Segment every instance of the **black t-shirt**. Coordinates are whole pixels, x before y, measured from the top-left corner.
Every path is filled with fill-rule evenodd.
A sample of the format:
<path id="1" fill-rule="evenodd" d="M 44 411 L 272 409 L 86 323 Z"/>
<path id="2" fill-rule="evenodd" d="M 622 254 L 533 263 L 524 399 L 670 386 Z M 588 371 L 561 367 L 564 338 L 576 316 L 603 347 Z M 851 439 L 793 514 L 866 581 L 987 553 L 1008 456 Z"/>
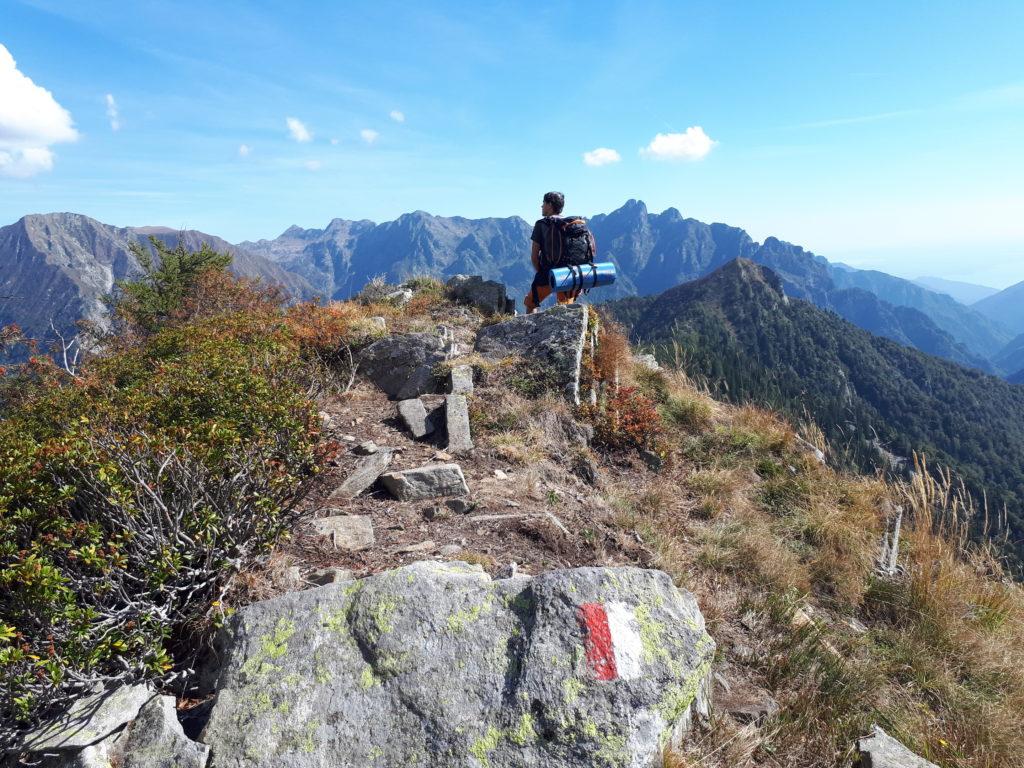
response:
<path id="1" fill-rule="evenodd" d="M 533 229 L 531 240 L 539 245 L 540 249 L 540 262 L 542 267 L 548 262 L 548 258 L 554 250 L 553 240 L 558 234 L 554 223 L 560 220 L 562 217 L 558 215 L 554 215 L 537 220 Z"/>

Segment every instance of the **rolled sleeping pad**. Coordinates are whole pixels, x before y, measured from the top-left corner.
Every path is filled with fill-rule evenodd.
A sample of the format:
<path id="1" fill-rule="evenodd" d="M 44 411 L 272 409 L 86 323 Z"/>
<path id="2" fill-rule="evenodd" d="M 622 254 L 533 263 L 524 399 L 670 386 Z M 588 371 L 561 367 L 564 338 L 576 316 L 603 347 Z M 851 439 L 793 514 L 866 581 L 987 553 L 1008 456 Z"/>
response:
<path id="1" fill-rule="evenodd" d="M 616 278 L 616 269 L 614 264 L 610 262 L 590 264 L 550 269 L 550 284 L 553 291 L 569 291 L 593 288 L 612 284 Z"/>

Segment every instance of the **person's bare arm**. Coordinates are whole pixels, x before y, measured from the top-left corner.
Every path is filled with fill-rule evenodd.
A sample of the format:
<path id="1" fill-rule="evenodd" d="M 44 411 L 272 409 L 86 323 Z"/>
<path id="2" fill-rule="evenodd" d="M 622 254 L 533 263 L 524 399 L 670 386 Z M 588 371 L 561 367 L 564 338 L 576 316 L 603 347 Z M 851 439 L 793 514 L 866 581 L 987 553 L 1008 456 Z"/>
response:
<path id="1" fill-rule="evenodd" d="M 540 245 L 536 242 L 532 242 L 531 256 L 531 260 L 535 270 L 538 271 L 540 270 Z"/>

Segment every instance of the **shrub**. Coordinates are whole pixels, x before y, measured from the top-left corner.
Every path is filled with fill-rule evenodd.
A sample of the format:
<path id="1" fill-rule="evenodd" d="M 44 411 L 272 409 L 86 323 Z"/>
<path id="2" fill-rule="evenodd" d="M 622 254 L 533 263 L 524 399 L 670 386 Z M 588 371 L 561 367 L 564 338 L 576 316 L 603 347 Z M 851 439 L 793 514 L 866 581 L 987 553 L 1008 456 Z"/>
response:
<path id="1" fill-rule="evenodd" d="M 314 406 L 307 396 L 317 355 L 343 336 L 347 327 L 330 308 L 275 309 L 271 297 L 247 296 L 242 286 L 230 284 L 241 310 L 215 316 L 209 303 L 188 322 L 169 320 L 151 333 L 90 362 L 74 378 L 38 357 L 7 380 L 0 423 L 0 724 L 0 743 L 13 738 L 15 727 L 95 685 L 150 678 L 169 683 L 187 672 L 190 660 L 181 638 L 223 617 L 222 599 L 234 573 L 263 554 L 285 528 L 328 447 L 318 445 Z"/>
<path id="2" fill-rule="evenodd" d="M 659 450 L 662 446 L 663 430 L 660 416 L 657 407 L 651 399 L 639 393 L 635 387 L 622 387 L 608 398 L 604 408 L 585 407 L 584 412 L 593 421 L 595 442 L 606 447 L 619 450 L 630 449 L 638 449 Z"/>

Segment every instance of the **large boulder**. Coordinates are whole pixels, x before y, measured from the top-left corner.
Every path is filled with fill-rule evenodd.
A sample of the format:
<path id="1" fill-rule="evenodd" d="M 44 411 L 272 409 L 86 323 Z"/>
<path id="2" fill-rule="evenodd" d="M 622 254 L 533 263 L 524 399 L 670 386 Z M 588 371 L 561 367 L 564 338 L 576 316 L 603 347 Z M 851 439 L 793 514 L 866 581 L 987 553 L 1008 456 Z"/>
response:
<path id="1" fill-rule="evenodd" d="M 549 768 L 637 768 L 658 765 L 662 747 L 678 738 L 696 710 L 707 711 L 706 683 L 714 649 L 693 596 L 677 590 L 666 573 L 632 568 L 586 568 L 492 581 L 479 567 L 458 563 L 421 562 L 363 579 L 288 594 L 240 609 L 219 639 L 225 656 L 218 682 L 217 700 L 201 739 L 212 748 L 212 763 L 219 768 L 309 768 L 325 766 L 433 766 L 483 768 L 542 766 Z"/>
<path id="2" fill-rule="evenodd" d="M 472 305 L 486 315 L 503 314 L 515 314 L 515 300 L 506 296 L 506 287 L 503 283 L 484 279 L 480 276 L 456 275 L 449 279 L 446 285 L 450 297 L 459 302 Z"/>
<path id="3" fill-rule="evenodd" d="M 442 388 L 437 376 L 437 366 L 446 359 L 448 350 L 445 340 L 435 334 L 421 333 L 393 335 L 375 342 L 364 349 L 359 357 L 359 370 L 393 399 L 401 400 L 415 398 L 422 394 L 440 392 Z"/>
<path id="4" fill-rule="evenodd" d="M 574 403 L 579 404 L 581 364 L 588 322 L 588 306 L 580 304 L 554 306 L 546 311 L 516 317 L 481 329 L 476 340 L 476 351 L 486 358 L 496 361 L 511 356 L 519 356 L 525 359 L 528 367 L 532 364 L 534 370 L 526 372 L 541 378 L 560 390 Z"/>

